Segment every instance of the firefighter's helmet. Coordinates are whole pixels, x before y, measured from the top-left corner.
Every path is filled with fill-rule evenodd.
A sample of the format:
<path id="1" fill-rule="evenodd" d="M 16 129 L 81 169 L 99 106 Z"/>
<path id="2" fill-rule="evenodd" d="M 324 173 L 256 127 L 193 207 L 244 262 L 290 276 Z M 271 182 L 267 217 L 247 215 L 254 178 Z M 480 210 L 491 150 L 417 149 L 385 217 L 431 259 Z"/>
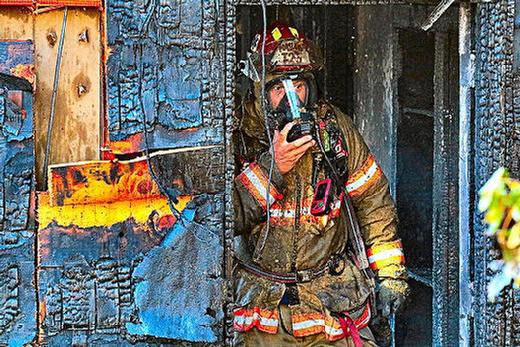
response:
<path id="1" fill-rule="evenodd" d="M 262 48 L 264 45 L 265 67 L 265 73 L 271 75 L 277 75 L 301 73 L 318 70 L 323 67 L 323 59 L 319 48 L 313 44 L 313 42 L 306 38 L 304 34 L 293 27 L 281 22 L 275 21 L 266 30 L 265 44 L 264 39 L 263 31 L 257 34 L 254 38 L 247 56 L 247 60 L 241 62 L 241 69 L 243 73 L 253 81 L 260 81 L 262 72 Z"/>

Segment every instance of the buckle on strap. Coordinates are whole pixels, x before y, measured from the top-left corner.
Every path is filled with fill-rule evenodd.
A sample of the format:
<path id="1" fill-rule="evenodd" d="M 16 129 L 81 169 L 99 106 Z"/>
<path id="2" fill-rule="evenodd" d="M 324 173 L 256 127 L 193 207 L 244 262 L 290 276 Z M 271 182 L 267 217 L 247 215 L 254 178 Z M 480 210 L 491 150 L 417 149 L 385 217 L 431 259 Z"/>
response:
<path id="1" fill-rule="evenodd" d="M 297 271 L 296 274 L 296 280 L 301 283 L 309 282 L 316 277 L 315 271 L 311 270 L 305 270 Z"/>

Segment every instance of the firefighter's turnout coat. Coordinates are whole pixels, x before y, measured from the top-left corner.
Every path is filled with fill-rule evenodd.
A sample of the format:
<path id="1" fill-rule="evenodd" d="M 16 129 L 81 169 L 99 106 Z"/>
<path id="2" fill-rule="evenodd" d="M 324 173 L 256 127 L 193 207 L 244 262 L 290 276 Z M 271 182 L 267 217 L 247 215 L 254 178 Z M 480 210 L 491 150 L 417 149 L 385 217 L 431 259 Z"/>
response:
<path id="1" fill-rule="evenodd" d="M 313 196 L 313 158 L 319 151 L 318 147 L 309 150 L 286 175 L 281 175 L 274 163 L 268 190 L 268 181 L 271 159 L 263 115 L 258 100 L 242 104 L 237 113 L 237 122 L 235 136 L 236 174 L 234 182 L 235 236 L 235 253 L 240 262 L 251 264 L 267 272 L 286 274 L 303 270 L 323 268 L 332 256 L 341 252 L 346 242 L 348 223 L 340 203 L 346 193 L 351 200 L 358 219 L 370 266 L 379 277 L 406 278 L 403 253 L 401 243 L 396 234 L 397 219 L 395 206 L 390 194 L 387 179 L 353 123 L 352 119 L 330 104 L 323 102 L 318 103 L 318 118 L 328 114 L 328 119 L 335 119 L 346 143 L 341 146 L 347 158 L 346 164 L 348 172 L 341 193 L 335 192 L 330 213 L 323 216 L 313 216 L 310 212 L 310 206 Z M 371 292 L 370 282 L 361 272 L 350 257 L 343 261 L 341 275 L 326 273 L 309 281 L 295 284 L 297 299 L 290 304 L 293 336 L 301 337 L 321 333 L 330 341 L 341 339 L 345 336 L 338 320 L 333 314 L 337 312 L 348 312 L 359 330 L 368 325 L 371 315 L 371 309 L 368 303 Z M 277 333 L 280 324 L 279 305 L 287 285 L 252 273 L 237 265 L 235 276 L 235 296 L 238 307 L 234 312 L 234 327 L 236 331 L 245 331 L 255 328 L 266 333 Z M 268 207 L 270 211 L 269 231 L 266 236 L 266 216 Z M 326 169 L 318 172 L 318 179 L 325 179 Z"/>

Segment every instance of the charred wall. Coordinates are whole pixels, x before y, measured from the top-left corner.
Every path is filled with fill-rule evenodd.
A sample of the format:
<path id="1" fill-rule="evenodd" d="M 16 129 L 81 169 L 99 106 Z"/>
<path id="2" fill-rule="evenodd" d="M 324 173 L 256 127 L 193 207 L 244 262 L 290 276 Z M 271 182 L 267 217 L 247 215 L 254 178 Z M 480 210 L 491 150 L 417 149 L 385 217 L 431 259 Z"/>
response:
<path id="1" fill-rule="evenodd" d="M 0 42 L 0 344 L 20 345 L 31 342 L 36 334 L 36 297 L 34 289 L 35 258 L 34 205 L 35 186 L 34 181 L 34 149 L 32 108 L 33 100 L 30 67 L 33 63 L 32 54 L 34 47 L 31 41 Z"/>
<path id="2" fill-rule="evenodd" d="M 57 148 L 49 172 L 49 191 L 35 192 L 35 147 L 42 148 L 42 131 L 33 136 L 36 122 L 45 130 L 53 63 L 57 53 L 57 43 L 51 47 L 47 34 L 58 34 L 63 11 L 55 9 L 46 15 L 33 15 L 41 2 L 23 2 L 36 8 L 4 11 L 0 54 L 0 97 L 0 344 L 22 345 L 32 339 L 40 345 L 115 345 L 128 346 L 221 344 L 230 335 L 233 216 L 232 202 L 233 150 L 229 134 L 233 124 L 237 57 L 243 56 L 261 12 L 257 1 L 136 1 L 108 0 L 101 15 L 91 8 L 86 16 L 107 44 L 100 47 L 91 39 L 89 47 L 106 69 L 90 66 L 97 73 L 87 94 L 78 95 L 76 76 L 82 71 L 75 70 L 73 52 L 63 72 L 69 84 L 61 85 L 59 93 L 69 93 L 72 101 L 58 105 L 58 118 L 73 123 L 74 131 L 55 129 Z M 401 114 L 401 105 L 398 80 L 403 72 L 399 30 L 416 30 L 433 8 L 429 6 L 387 6 L 391 1 L 322 1 L 318 7 L 316 1 L 279 1 L 269 2 L 324 45 L 328 73 L 320 76 L 326 95 L 351 114 L 398 192 L 398 121 L 408 119 Z M 433 118 L 433 227 L 430 274 L 414 281 L 431 283 L 427 291 L 416 290 L 416 304 L 407 313 L 410 322 L 431 309 L 432 316 L 431 334 L 439 345 L 448 345 L 457 339 L 457 254 L 456 219 L 457 117 L 453 82 L 458 78 L 452 53 L 457 47 L 452 10 L 434 26 Z M 472 202 L 476 201 L 477 190 L 498 166 L 509 166 L 514 176 L 520 175 L 520 82 L 516 2 L 503 0 L 476 6 L 475 38 L 477 63 L 473 153 Z M 498 254 L 485 236 L 480 214 L 473 214 L 472 242 L 471 274 L 474 278 L 471 343 L 478 346 L 520 346 L 520 293 L 508 288 L 493 305 L 487 302 L 485 293 L 491 272 L 488 265 Z M 45 73 L 45 83 L 31 85 L 34 52 L 39 52 L 36 75 Z M 33 41 L 13 43 L 5 38 L 31 40 L 35 28 L 46 28 Z M 86 47 L 77 31 L 68 31 L 66 38 Z M 97 128 L 95 136 L 85 136 L 84 121 Z M 78 108 L 89 111 L 87 116 L 68 116 Z M 82 21 L 82 10 L 74 9 L 74 20 Z M 428 340 L 430 336 L 417 328 L 414 334 Z M 278 10 L 268 5 L 269 16 L 276 17 Z M 88 147 L 85 157 L 72 151 Z M 433 307 L 424 303 L 431 295 Z M 409 140 L 413 133 L 400 132 Z M 350 6 L 371 3 L 379 6 Z"/>
<path id="3" fill-rule="evenodd" d="M 226 166 L 224 110 L 224 22 L 222 4 L 211 1 L 184 1 L 140 2 L 106 1 L 104 9 L 98 1 L 82 2 L 89 9 L 53 7 L 47 5 L 72 5 L 68 1 L 23 3 L 30 8 L 2 7 L 0 56 L 0 345 L 20 346 L 31 341 L 38 345 L 58 346 L 69 345 L 204 345 L 221 343 L 224 335 L 224 222 L 229 223 L 229 170 Z M 34 174 L 41 168 L 53 91 L 56 95 L 55 121 L 51 128 L 51 154 L 47 188 L 35 191 Z M 56 57 L 62 53 L 59 81 L 53 82 Z M 66 23 L 64 45 L 60 48 L 62 23 Z M 0 5 L 14 5 L 8 1 L 0 1 Z"/>
<path id="4" fill-rule="evenodd" d="M 478 190 L 498 167 L 509 167 L 513 176 L 519 177 L 518 155 L 520 147 L 520 117 L 518 111 L 518 80 L 518 61 L 514 55 L 519 53 L 514 51 L 518 36 L 515 20 L 518 16 L 518 4 L 513 1 L 500 1 L 490 4 L 478 4 L 476 11 L 476 42 L 477 46 L 475 140 L 475 178 L 474 195 L 476 200 Z M 479 346 L 515 346 L 520 344 L 519 323 L 517 318 L 520 313 L 520 292 L 509 287 L 504 290 L 494 303 L 487 302 L 486 289 L 493 272 L 488 265 L 500 255 L 490 240 L 485 235 L 485 228 L 480 214 L 476 213 L 474 217 L 474 298 L 474 345 Z"/>

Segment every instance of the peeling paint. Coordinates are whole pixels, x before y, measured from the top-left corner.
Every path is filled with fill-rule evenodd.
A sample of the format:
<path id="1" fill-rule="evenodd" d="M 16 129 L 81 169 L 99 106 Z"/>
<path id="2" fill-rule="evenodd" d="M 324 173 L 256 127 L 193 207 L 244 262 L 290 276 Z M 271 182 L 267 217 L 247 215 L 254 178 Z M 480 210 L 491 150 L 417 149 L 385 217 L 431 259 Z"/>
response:
<path id="1" fill-rule="evenodd" d="M 45 229 L 51 224 L 55 224 L 61 226 L 76 226 L 82 229 L 84 228 L 109 226 L 132 219 L 139 224 L 153 223 L 155 227 L 160 229 L 168 227 L 174 224 L 175 219 L 169 207 L 167 198 L 161 197 L 153 199 L 144 199 L 124 201 L 115 201 L 111 203 L 102 203 L 77 205 L 51 206 L 48 194 L 42 193 L 38 195 L 39 207 L 39 230 Z M 174 205 L 177 210 L 182 211 L 191 198 L 184 196 L 179 198 L 179 203 Z"/>

